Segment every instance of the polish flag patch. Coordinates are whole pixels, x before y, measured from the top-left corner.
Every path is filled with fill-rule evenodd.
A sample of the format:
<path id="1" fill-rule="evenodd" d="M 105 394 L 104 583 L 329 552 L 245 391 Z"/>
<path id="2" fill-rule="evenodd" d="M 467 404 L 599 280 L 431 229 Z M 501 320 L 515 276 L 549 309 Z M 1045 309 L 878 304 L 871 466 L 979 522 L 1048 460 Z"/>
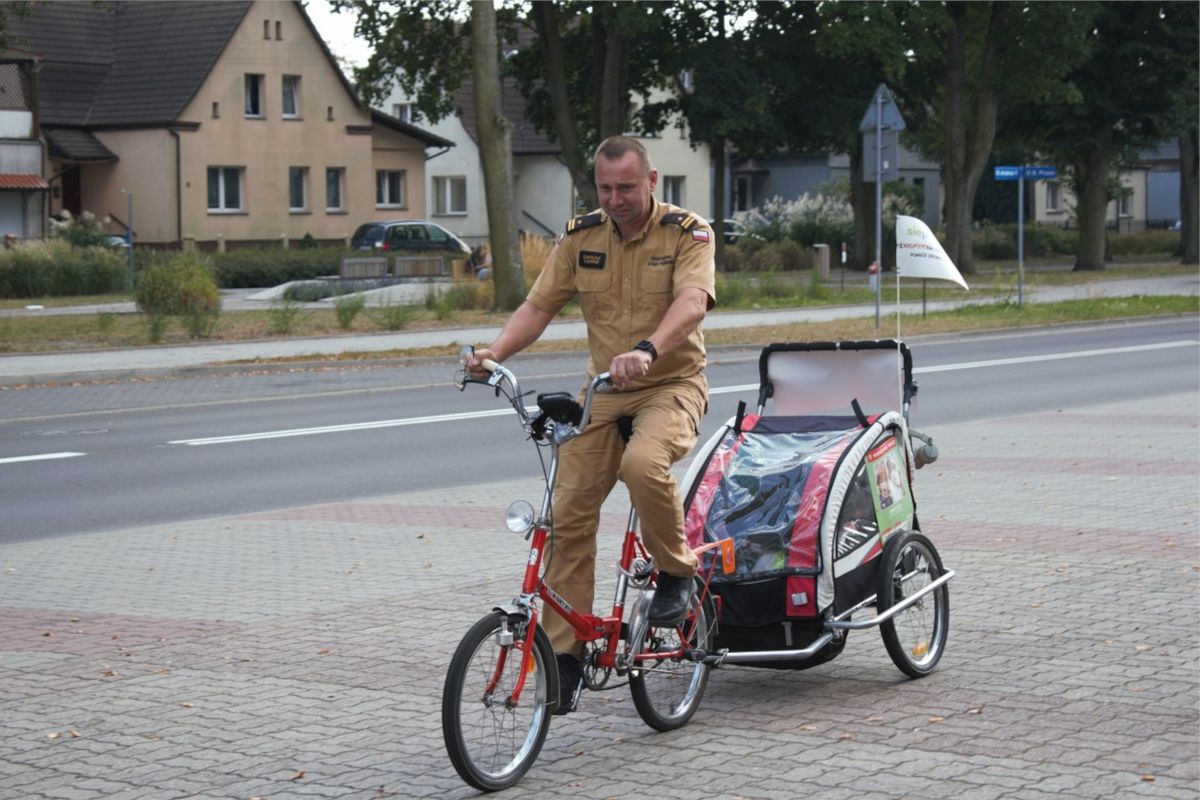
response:
<path id="1" fill-rule="evenodd" d="M 706 230 L 694 230 L 692 234 L 693 241 L 710 242 L 710 233 Z"/>

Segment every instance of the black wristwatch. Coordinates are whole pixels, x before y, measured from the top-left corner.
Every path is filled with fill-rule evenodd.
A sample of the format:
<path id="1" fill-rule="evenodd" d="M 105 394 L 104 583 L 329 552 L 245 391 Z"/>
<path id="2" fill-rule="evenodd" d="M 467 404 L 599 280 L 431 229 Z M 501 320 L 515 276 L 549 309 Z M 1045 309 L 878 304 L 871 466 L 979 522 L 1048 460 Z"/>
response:
<path id="1" fill-rule="evenodd" d="M 648 340 L 642 340 L 635 344 L 633 349 L 649 353 L 651 357 L 651 363 L 657 360 L 658 356 L 657 350 L 652 342 Z"/>

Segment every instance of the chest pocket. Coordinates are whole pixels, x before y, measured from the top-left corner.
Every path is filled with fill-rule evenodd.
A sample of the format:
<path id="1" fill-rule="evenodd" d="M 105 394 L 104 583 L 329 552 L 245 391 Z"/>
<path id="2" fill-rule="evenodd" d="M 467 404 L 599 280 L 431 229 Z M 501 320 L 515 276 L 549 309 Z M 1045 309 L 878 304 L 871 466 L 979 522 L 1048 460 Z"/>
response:
<path id="1" fill-rule="evenodd" d="M 673 269 L 671 265 L 652 266 L 648 264 L 643 268 L 639 283 L 640 291 L 635 301 L 639 319 L 644 322 L 656 324 L 671 304 L 673 297 Z"/>
<path id="2" fill-rule="evenodd" d="M 609 293 L 612 277 L 611 269 L 592 270 L 580 268 L 575 271 L 575 286 L 580 298 L 580 307 L 586 318 L 604 310 L 609 304 Z"/>

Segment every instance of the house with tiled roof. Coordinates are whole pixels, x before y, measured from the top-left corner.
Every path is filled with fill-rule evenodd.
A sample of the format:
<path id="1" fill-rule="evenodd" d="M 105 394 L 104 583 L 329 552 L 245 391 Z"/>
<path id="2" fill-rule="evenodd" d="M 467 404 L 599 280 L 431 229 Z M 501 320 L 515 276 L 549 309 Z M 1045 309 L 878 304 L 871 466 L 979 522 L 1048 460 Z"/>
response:
<path id="1" fill-rule="evenodd" d="M 48 212 L 89 212 L 112 221 L 115 233 L 124 233 L 133 211 L 134 242 L 168 246 L 195 244 L 202 247 L 294 241 L 309 235 L 320 241 L 340 242 L 365 220 L 414 217 L 423 215 L 426 149 L 451 147 L 452 142 L 362 105 L 300 3 L 281 0 L 154 2 L 111 1 L 106 3 L 44 2 L 29 5 L 27 16 L 9 16 L 8 43 L 36 57 L 36 115 L 45 149 L 43 175 L 49 187 Z"/>

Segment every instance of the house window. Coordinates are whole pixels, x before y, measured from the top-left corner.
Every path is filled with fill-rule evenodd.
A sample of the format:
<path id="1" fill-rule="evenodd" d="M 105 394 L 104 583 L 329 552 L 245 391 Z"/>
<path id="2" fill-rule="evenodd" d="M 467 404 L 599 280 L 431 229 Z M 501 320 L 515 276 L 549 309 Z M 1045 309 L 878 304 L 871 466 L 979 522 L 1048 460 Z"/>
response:
<path id="1" fill-rule="evenodd" d="M 263 99 L 263 90 L 264 76 L 259 74 L 245 74 L 245 117 L 260 118 L 264 116 Z"/>
<path id="2" fill-rule="evenodd" d="M 282 21 L 275 21 L 275 40 L 282 40 Z"/>
<path id="3" fill-rule="evenodd" d="M 343 199 L 343 192 L 345 176 L 345 169 L 340 167 L 326 168 L 326 211 L 339 211 L 344 210 Z"/>
<path id="4" fill-rule="evenodd" d="M 220 115 L 219 110 L 219 102 L 212 102 L 212 118 L 219 118 Z"/>
<path id="5" fill-rule="evenodd" d="M 300 115 L 300 77 L 293 75 L 284 75 L 282 79 L 282 113 L 284 118 L 297 119 Z"/>
<path id="6" fill-rule="evenodd" d="M 1060 183 L 1056 181 L 1050 181 L 1045 184 L 1046 190 L 1046 211 L 1059 211 L 1061 202 L 1060 191 Z"/>
<path id="7" fill-rule="evenodd" d="M 392 106 L 392 116 L 406 123 L 412 123 L 412 111 L 411 104 L 407 103 L 394 103 Z"/>
<path id="8" fill-rule="evenodd" d="M 1117 209 L 1118 217 L 1128 217 L 1132 216 L 1131 209 L 1131 193 L 1124 193 L 1117 198 Z"/>
<path id="9" fill-rule="evenodd" d="M 440 215 L 467 214 L 466 187 L 466 178 L 462 176 L 437 176 L 432 179 L 435 203 L 435 214 Z"/>
<path id="10" fill-rule="evenodd" d="M 740 175 L 735 177 L 734 186 L 733 209 L 736 212 L 750 211 L 753 201 L 750 175 Z"/>
<path id="11" fill-rule="evenodd" d="M 376 207 L 398 208 L 404 206 L 404 186 L 405 172 L 401 170 L 378 170 L 376 174 Z"/>
<path id="12" fill-rule="evenodd" d="M 271 38 L 270 25 L 270 20 L 264 20 L 263 25 L 263 36 L 264 40 L 268 40 Z"/>
<path id="13" fill-rule="evenodd" d="M 684 206 L 684 192 L 685 176 L 663 176 L 663 198 L 665 202 L 678 206 Z"/>
<path id="14" fill-rule="evenodd" d="M 239 212 L 244 210 L 242 194 L 244 167 L 209 167 L 207 171 L 207 181 L 208 209 L 210 213 L 233 212 Z"/>
<path id="15" fill-rule="evenodd" d="M 293 212 L 306 211 L 308 207 L 307 200 L 307 189 L 308 167 L 289 167 L 289 210 Z"/>

